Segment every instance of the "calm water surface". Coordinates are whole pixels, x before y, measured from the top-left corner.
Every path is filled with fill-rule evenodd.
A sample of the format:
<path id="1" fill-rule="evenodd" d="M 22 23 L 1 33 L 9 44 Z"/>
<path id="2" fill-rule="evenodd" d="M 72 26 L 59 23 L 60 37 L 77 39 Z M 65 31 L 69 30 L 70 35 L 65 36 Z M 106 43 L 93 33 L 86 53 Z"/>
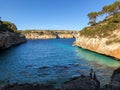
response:
<path id="1" fill-rule="evenodd" d="M 120 66 L 120 62 L 110 58 L 84 49 L 76 47 L 73 47 L 72 44 L 75 40 L 76 39 L 52 39 L 50 40 L 28 40 L 28 42 L 24 44 L 10 48 L 10 49 L 1 53 L 0 54 L 0 84 L 3 85 L 5 84 L 7 80 L 10 80 L 11 83 L 16 83 L 14 82 L 23 83 L 27 82 L 32 83 L 51 83 L 56 85 L 57 86 L 58 86 L 65 81 L 72 77 L 78 76 L 82 74 L 89 75 L 89 71 L 92 67 L 96 72 L 97 76 L 100 81 L 101 81 L 102 85 L 105 83 L 108 83 L 113 70 Z"/>

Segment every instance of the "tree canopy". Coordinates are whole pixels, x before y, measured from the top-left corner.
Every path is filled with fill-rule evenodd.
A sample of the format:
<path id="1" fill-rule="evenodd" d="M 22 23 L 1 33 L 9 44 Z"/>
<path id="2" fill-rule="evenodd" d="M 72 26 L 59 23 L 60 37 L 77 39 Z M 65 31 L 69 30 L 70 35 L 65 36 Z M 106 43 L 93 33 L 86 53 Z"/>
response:
<path id="1" fill-rule="evenodd" d="M 92 12 L 88 13 L 88 16 L 90 20 L 88 24 L 93 25 L 97 24 L 96 23 L 96 18 L 101 15 L 104 14 L 106 14 L 108 16 L 113 15 L 120 11 L 120 1 L 117 1 L 113 3 L 114 4 L 104 6 L 101 11 L 97 12 Z"/>
<path id="2" fill-rule="evenodd" d="M 98 15 L 98 13 L 96 12 L 90 12 L 92 13 L 88 13 L 88 16 L 90 20 L 89 24 L 93 25 L 96 24 L 96 18 Z"/>

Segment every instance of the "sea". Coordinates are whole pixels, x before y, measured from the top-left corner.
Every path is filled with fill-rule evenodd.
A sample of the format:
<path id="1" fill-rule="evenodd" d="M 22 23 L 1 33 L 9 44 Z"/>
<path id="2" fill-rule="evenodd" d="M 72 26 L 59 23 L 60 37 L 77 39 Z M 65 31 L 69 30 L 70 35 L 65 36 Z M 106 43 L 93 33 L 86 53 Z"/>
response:
<path id="1" fill-rule="evenodd" d="M 4 51 L 0 51 L 0 85 L 5 85 L 7 82 L 9 80 L 11 84 L 16 83 L 31 83 L 48 84 L 52 84 L 57 87 L 62 86 L 60 85 L 67 81 L 68 81 L 72 78 L 82 75 L 89 76 L 90 70 L 91 69 L 92 69 L 96 72 L 97 78 L 100 81 L 101 85 L 107 84 L 110 81 L 113 70 L 114 70 L 120 66 L 120 61 L 118 61 L 110 57 L 93 52 L 76 46 L 72 46 L 72 45 L 75 40 L 74 38 L 72 39 L 60 39 L 34 40 L 28 40 L 27 43 L 26 43 L 19 45 L 14 46 Z"/>

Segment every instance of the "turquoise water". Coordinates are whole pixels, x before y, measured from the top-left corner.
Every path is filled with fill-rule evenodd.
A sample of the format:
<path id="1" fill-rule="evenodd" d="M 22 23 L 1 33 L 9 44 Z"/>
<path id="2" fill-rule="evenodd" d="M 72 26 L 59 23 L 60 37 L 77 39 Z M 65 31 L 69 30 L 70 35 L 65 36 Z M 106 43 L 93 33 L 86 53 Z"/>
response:
<path id="1" fill-rule="evenodd" d="M 48 40 L 28 40 L 28 42 L 11 48 L 6 51 L 0 53 L 0 84 L 3 85 L 5 84 L 7 80 L 10 80 L 11 83 L 16 83 L 14 82 L 23 83 L 27 82 L 32 83 L 52 83 L 58 86 L 65 81 L 71 78 L 72 77 L 78 76 L 82 74 L 89 75 L 89 70 L 92 68 L 96 71 L 97 77 L 101 82 L 103 86 L 104 83 L 108 83 L 113 70 L 120 66 L 120 62 L 113 59 L 109 57 L 92 52 L 78 47 L 73 47 L 72 44 L 75 40 L 76 39 L 50 39 Z"/>

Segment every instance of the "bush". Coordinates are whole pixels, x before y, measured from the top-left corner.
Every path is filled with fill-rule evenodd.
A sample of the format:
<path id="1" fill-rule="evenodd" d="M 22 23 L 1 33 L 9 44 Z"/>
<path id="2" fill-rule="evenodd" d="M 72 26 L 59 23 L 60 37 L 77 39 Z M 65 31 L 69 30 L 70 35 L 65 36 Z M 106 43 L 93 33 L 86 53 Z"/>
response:
<path id="1" fill-rule="evenodd" d="M 16 25 L 10 22 L 5 21 L 1 21 L 0 30 L 0 32 L 4 32 L 8 31 L 13 32 L 17 32 L 18 34 L 19 30 L 18 32 L 17 29 Z"/>
<path id="2" fill-rule="evenodd" d="M 110 35 L 112 31 L 118 28 L 119 28 L 118 25 L 120 22 L 120 13 L 119 12 L 117 13 L 114 15 L 112 15 L 114 16 L 106 20 L 100 22 L 94 26 L 87 27 L 83 28 L 84 29 L 80 31 L 80 35 L 88 37 L 97 37 L 95 36 L 102 37 L 106 37 Z"/>

